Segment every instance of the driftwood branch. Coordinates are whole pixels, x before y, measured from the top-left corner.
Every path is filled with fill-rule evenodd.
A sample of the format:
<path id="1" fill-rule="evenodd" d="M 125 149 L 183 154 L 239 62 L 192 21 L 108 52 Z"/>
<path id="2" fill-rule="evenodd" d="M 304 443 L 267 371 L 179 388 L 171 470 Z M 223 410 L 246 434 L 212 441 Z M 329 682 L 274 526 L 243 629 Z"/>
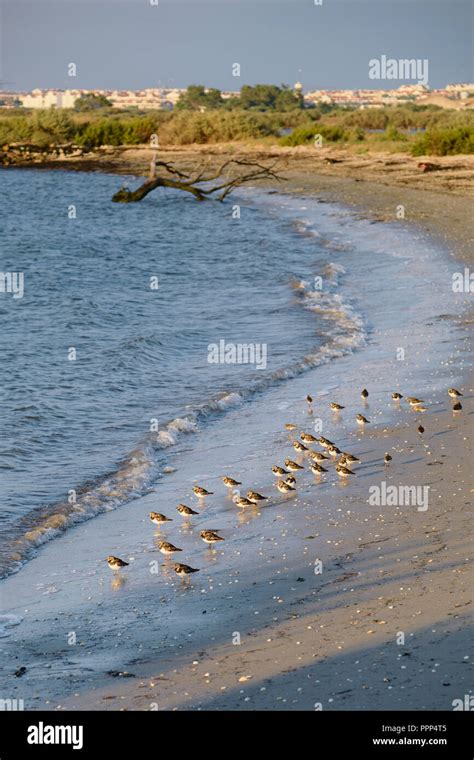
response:
<path id="1" fill-rule="evenodd" d="M 140 201 L 156 188 L 165 187 L 180 190 L 191 193 L 199 202 L 213 197 L 220 201 L 224 201 L 226 197 L 238 187 L 245 183 L 272 179 L 279 181 L 284 179 L 277 171 L 277 160 L 269 165 L 263 164 L 256 160 L 228 159 L 221 164 L 213 171 L 209 171 L 209 162 L 207 162 L 191 174 L 187 174 L 177 169 L 173 164 L 163 161 L 158 161 L 154 153 L 150 166 L 149 179 L 134 191 L 122 187 L 111 199 L 115 202 L 127 203 Z M 209 184 L 223 178 L 223 182 L 208 186 Z M 157 174 L 157 168 L 163 170 L 163 174 Z M 233 176 L 228 176 L 231 168 Z"/>

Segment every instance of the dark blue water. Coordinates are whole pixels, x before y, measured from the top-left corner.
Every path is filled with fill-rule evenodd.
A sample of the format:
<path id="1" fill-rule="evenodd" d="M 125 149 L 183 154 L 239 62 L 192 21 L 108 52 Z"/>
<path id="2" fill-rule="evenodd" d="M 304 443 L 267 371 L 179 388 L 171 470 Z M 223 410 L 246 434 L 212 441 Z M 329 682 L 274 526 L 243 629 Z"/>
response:
<path id="1" fill-rule="evenodd" d="M 141 203 L 125 206 L 111 203 L 111 197 L 123 180 L 109 175 L 28 170 L 4 170 L 0 174 L 1 271 L 24 273 L 24 297 L 15 299 L 11 293 L 0 293 L 1 481 L 0 535 L 4 543 L 3 568 L 12 563 L 12 540 L 29 532 L 28 541 L 38 543 L 66 525 L 65 515 L 80 519 L 108 504 L 130 498 L 156 475 L 157 458 L 154 444 L 167 445 L 185 422 L 166 428 L 168 423 L 197 409 L 212 411 L 243 397 L 238 395 L 295 366 L 325 342 L 335 324 L 302 307 L 293 283 L 312 277 L 316 266 L 326 262 L 328 252 L 296 228 L 291 220 L 241 198 L 224 204 L 199 202 L 175 191 L 158 190 Z M 266 345 L 268 363 L 263 371 L 250 364 L 209 364 L 208 345 L 220 341 Z M 241 219 L 232 218 L 232 204 L 241 202 Z M 157 419 L 162 437 L 150 436 Z M 158 289 L 150 288 L 151 278 L 158 278 Z M 216 408 L 209 402 L 227 396 Z M 75 206 L 76 218 L 69 218 L 70 207 Z"/>

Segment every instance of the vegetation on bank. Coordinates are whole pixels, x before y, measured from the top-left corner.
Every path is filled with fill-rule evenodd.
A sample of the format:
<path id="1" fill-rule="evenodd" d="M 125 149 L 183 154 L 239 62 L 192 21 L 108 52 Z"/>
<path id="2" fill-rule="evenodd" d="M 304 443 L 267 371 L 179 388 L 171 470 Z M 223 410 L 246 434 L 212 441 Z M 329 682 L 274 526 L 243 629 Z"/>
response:
<path id="1" fill-rule="evenodd" d="M 92 111 L 107 108 L 112 108 L 112 102 L 108 100 L 105 96 L 93 93 L 87 93 L 80 96 L 74 103 L 74 109 L 79 112 L 84 111 Z"/>
<path id="2" fill-rule="evenodd" d="M 37 111 L 11 110 L 0 114 L 0 145 L 12 143 L 27 143 L 44 147 L 53 144 L 73 143 L 91 149 L 106 145 L 137 145 L 147 143 L 156 135 L 161 146 L 262 141 L 268 146 L 281 144 L 291 147 L 312 144 L 317 136 L 321 136 L 323 144 L 358 145 L 360 150 L 386 150 L 410 152 L 414 155 L 449 155 L 474 152 L 474 111 L 459 111 L 442 109 L 435 106 L 410 106 L 392 106 L 381 109 L 357 109 L 321 107 L 310 109 L 295 108 L 286 110 L 233 109 L 191 110 L 181 107 L 173 111 L 136 112 L 107 109 L 72 111 L 56 109 Z M 282 93 L 273 92 L 275 103 Z M 251 96 L 255 99 L 257 93 L 251 92 Z M 266 91 L 262 96 L 271 97 Z"/>
<path id="3" fill-rule="evenodd" d="M 239 94 L 228 98 L 223 98 L 220 89 L 207 89 L 201 85 L 191 85 L 181 95 L 176 105 L 177 110 L 215 110 L 220 109 L 230 111 L 238 110 L 262 112 L 273 111 L 282 112 L 300 110 L 304 108 L 303 96 L 301 92 L 293 90 L 287 85 L 280 86 L 265 84 L 258 84 L 253 86 L 247 85 L 242 86 Z"/>
<path id="4" fill-rule="evenodd" d="M 412 154 L 416 156 L 425 155 L 444 155 L 467 154 L 474 153 L 474 127 L 461 127 L 429 130 L 416 141 L 412 149 Z"/>
<path id="5" fill-rule="evenodd" d="M 263 113 L 239 111 L 232 112 L 221 111 L 192 112 L 181 110 L 172 112 L 158 111 L 141 114 L 116 111 L 105 114 L 95 113 L 79 113 L 63 110 L 40 110 L 27 113 L 11 111 L 0 116 L 0 144 L 12 142 L 29 142 L 36 145 L 48 145 L 52 143 L 71 141 L 79 145 L 94 148 L 103 145 L 136 145 L 148 142 L 156 134 L 161 145 L 172 145 L 201 144 L 258 139 L 272 136 L 278 138 L 282 129 L 292 129 L 305 121 L 304 113 Z"/>

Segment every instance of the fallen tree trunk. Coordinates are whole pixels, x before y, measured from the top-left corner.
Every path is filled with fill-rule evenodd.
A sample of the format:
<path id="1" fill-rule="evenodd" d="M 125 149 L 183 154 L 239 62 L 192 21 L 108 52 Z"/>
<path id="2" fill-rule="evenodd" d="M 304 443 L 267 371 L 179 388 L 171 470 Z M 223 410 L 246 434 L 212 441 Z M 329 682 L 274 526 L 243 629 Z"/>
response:
<path id="1" fill-rule="evenodd" d="M 238 159 L 227 160 L 216 169 L 213 173 L 209 174 L 204 166 L 192 174 L 186 174 L 180 171 L 172 164 L 152 159 L 149 179 L 134 191 L 123 186 L 112 198 L 113 202 L 124 203 L 139 202 L 155 189 L 159 187 L 165 187 L 191 193 L 199 202 L 213 197 L 221 202 L 238 187 L 245 183 L 270 179 L 280 181 L 285 179 L 276 173 L 276 161 L 267 167 L 257 161 Z M 228 172 L 231 167 L 235 175 L 218 184 L 208 186 L 212 182 L 221 179 L 226 171 Z M 156 173 L 157 167 L 161 167 L 166 174 L 161 176 Z M 239 171 L 242 166 L 243 171 Z"/>

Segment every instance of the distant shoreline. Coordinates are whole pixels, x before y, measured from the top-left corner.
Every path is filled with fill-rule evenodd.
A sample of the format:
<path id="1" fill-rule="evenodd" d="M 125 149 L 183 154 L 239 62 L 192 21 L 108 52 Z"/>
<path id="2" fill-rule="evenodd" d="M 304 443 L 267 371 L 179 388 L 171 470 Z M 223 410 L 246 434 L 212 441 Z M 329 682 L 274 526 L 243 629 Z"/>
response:
<path id="1" fill-rule="evenodd" d="M 353 149 L 327 148 L 316 151 L 312 148 L 289 148 L 235 143 L 161 149 L 160 154 L 181 169 L 193 169 L 204 160 L 211 168 L 227 157 L 259 157 L 262 161 L 280 159 L 280 172 L 286 180 L 278 184 L 260 182 L 258 187 L 271 187 L 282 193 L 316 196 L 322 201 L 339 202 L 352 206 L 376 221 L 397 221 L 400 207 L 404 207 L 402 221 L 415 224 L 450 246 L 455 256 L 464 262 L 472 262 L 474 246 L 474 155 L 460 155 L 435 158 L 436 171 L 423 172 L 419 167 L 420 159 L 403 154 L 384 153 L 356 154 Z M 76 157 L 38 162 L 28 161 L 17 163 L 5 168 L 98 172 L 122 175 L 147 176 L 151 152 L 150 146 L 118 147 L 110 146 Z"/>

